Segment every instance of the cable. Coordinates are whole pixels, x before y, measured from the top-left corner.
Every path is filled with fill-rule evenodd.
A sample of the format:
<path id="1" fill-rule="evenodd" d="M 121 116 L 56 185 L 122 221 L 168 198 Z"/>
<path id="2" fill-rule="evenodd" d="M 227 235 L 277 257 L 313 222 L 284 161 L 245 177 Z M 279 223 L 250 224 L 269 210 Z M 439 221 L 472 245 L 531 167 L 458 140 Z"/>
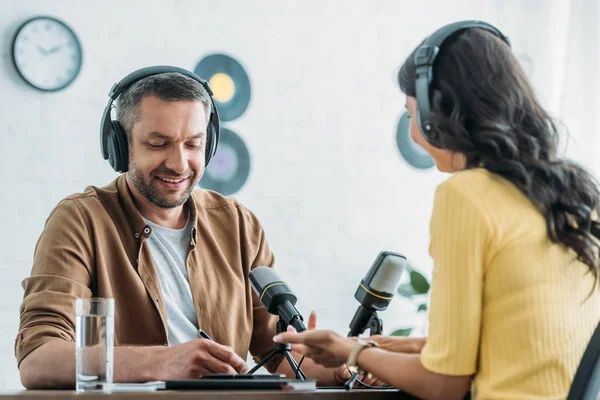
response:
<path id="1" fill-rule="evenodd" d="M 358 379 L 351 373 L 352 374 L 351 378 L 347 380 L 344 386 L 346 390 L 350 390 L 354 385 L 352 381 L 356 381 L 356 382 L 364 387 L 371 389 L 380 390 L 395 389 L 395 387 L 391 385 L 387 384 L 382 386 L 372 386 L 361 381 L 363 380 Z M 348 372 L 351 372 L 348 370 L 347 368 Z"/>
<path id="2" fill-rule="evenodd" d="M 363 382 L 359 379 L 355 380 L 361 385 L 367 388 L 372 389 L 382 390 L 385 389 L 395 389 L 395 387 L 391 385 L 387 384 L 380 386 L 375 386 L 369 385 Z"/>
<path id="3" fill-rule="evenodd" d="M 299 363 L 298 364 L 298 369 L 300 369 L 301 365 L 305 358 L 305 356 L 302 356 L 302 357 Z"/>
<path id="4" fill-rule="evenodd" d="M 371 389 L 381 390 L 388 389 L 394 389 L 395 387 L 391 385 L 388 384 L 380 386 L 374 386 L 367 384 L 363 382 L 359 379 L 355 379 L 356 382 L 364 387 Z M 301 369 L 300 368 L 305 358 L 303 355 L 298 364 L 297 370 L 295 371 L 297 376 L 298 375 L 297 371 Z M 353 378 L 351 378 L 345 383 L 348 383 L 348 381 Z M 350 372 L 348 369 L 347 370 Z"/>
<path id="5" fill-rule="evenodd" d="M 299 378 L 299 373 L 301 365 L 305 358 L 305 356 L 301 356 L 303 357 L 301 358 L 298 364 L 295 373 L 296 371 L 296 378 Z"/>

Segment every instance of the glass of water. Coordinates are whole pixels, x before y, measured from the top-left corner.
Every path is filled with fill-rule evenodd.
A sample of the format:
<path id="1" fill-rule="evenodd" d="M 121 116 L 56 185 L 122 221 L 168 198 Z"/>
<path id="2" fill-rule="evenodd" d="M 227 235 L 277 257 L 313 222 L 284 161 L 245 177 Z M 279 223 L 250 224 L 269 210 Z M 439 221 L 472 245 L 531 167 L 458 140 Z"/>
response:
<path id="1" fill-rule="evenodd" d="M 76 343 L 76 388 L 77 392 L 92 391 L 110 391 L 113 383 L 114 323 L 114 298 L 76 298 L 76 325 L 75 329 Z"/>

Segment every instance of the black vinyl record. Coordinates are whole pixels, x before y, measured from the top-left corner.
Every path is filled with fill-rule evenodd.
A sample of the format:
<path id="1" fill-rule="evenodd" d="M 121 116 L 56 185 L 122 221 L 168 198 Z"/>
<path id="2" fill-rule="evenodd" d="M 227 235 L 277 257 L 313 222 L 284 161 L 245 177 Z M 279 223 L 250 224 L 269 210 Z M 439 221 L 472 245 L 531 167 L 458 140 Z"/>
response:
<path id="1" fill-rule="evenodd" d="M 242 115 L 249 105 L 251 94 L 251 90 L 249 78 L 246 72 L 240 63 L 232 57 L 222 54 L 213 54 L 205 57 L 198 63 L 193 72 L 207 81 L 213 92 L 213 99 L 218 109 L 221 121 L 230 121 L 235 119 Z"/>
<path id="2" fill-rule="evenodd" d="M 216 152 L 198 184 L 199 187 L 215 191 L 223 195 L 227 196 L 235 193 L 241 189 L 247 181 L 250 170 L 250 153 L 244 141 L 234 132 L 226 128 L 221 128 L 220 133 L 220 141 Z"/>
<path id="3" fill-rule="evenodd" d="M 410 114 L 406 111 L 401 117 L 398 124 L 396 135 L 396 140 L 399 151 L 406 162 L 413 167 L 419 169 L 429 169 L 435 166 L 435 162 L 427 152 L 412 140 L 410 136 Z"/>

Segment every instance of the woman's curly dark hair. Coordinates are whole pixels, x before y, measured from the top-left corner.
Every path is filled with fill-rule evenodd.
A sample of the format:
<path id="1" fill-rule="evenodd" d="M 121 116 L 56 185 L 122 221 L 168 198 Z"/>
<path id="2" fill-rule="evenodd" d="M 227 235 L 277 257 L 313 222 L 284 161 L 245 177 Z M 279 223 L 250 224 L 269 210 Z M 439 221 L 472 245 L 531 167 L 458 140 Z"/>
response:
<path id="1" fill-rule="evenodd" d="M 435 147 L 465 154 L 468 168 L 483 167 L 513 183 L 527 196 L 545 217 L 549 239 L 573 249 L 579 260 L 587 265 L 597 284 L 600 270 L 599 249 L 600 226 L 595 222 L 600 198 L 598 184 L 592 175 L 581 166 L 558 155 L 559 135 L 555 124 L 547 112 L 541 107 L 523 70 L 507 44 L 490 32 L 475 27 L 457 32 L 445 41 L 441 48 L 433 68 L 433 80 L 430 88 L 432 132 L 424 137 Z M 415 97 L 415 69 L 412 53 L 398 72 L 398 80 L 402 91 L 408 96 Z"/>

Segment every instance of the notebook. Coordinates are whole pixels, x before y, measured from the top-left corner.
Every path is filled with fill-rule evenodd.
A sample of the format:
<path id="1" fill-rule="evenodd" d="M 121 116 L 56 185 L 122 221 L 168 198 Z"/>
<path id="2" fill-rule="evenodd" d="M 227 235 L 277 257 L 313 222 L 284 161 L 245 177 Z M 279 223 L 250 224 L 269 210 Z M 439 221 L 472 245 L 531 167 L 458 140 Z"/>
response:
<path id="1" fill-rule="evenodd" d="M 316 390 L 316 380 L 299 380 L 286 378 L 285 375 L 232 375 L 218 374 L 216 375 L 209 375 L 201 379 L 156 381 L 144 383 L 125 383 L 113 384 L 111 388 L 111 392 L 150 392 L 160 390 L 269 390 L 312 391 Z"/>
<path id="2" fill-rule="evenodd" d="M 277 377 L 251 378 L 253 379 L 241 378 L 245 375 L 238 375 L 231 378 L 206 378 L 191 380 L 169 380 L 165 382 L 165 390 L 269 390 L 312 391 L 316 390 L 316 380 L 300 380 Z"/>

